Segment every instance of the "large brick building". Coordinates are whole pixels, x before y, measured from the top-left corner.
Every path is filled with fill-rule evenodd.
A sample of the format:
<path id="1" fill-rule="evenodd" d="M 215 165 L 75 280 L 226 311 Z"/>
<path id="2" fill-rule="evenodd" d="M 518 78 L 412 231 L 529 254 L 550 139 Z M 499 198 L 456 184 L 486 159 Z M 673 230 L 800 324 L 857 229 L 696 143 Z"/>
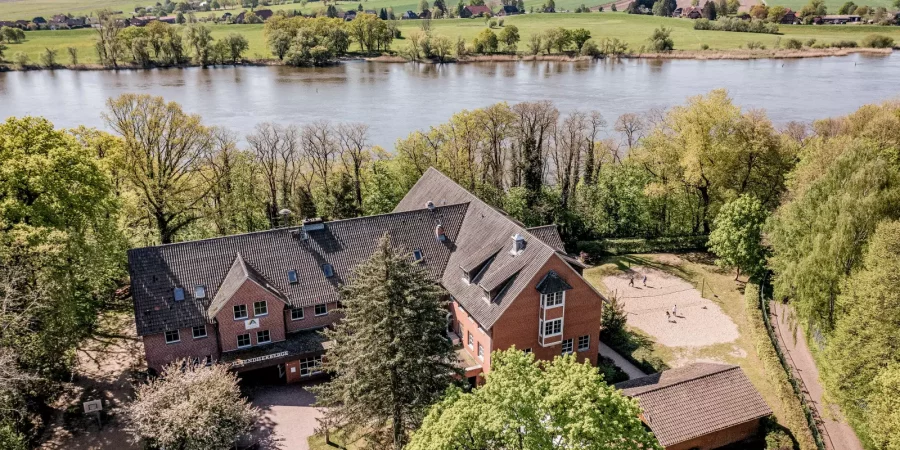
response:
<path id="1" fill-rule="evenodd" d="M 598 350 L 602 296 L 580 276 L 584 266 L 566 253 L 555 225 L 527 228 L 498 209 L 488 205 L 433 168 L 427 171 L 391 214 L 328 222 L 306 220 L 302 226 L 131 250 L 128 255 L 138 334 L 144 339 L 148 367 L 158 370 L 166 363 L 181 358 L 230 364 L 237 371 L 277 367 L 278 375 L 293 383 L 315 374 L 328 345 L 318 331 L 340 319 L 333 311 L 338 305 L 337 287 L 351 281 L 352 269 L 371 255 L 379 239 L 386 234 L 395 246 L 405 249 L 448 293 L 448 335 L 460 343 L 459 360 L 471 382 L 490 369 L 490 351 L 514 347 L 535 353 L 539 360 L 570 352 L 596 365 Z"/>

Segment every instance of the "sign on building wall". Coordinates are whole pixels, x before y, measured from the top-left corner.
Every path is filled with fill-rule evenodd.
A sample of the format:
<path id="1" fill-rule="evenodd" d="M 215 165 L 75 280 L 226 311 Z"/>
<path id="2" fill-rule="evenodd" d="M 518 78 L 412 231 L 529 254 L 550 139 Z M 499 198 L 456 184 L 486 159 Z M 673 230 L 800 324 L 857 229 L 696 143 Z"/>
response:
<path id="1" fill-rule="evenodd" d="M 253 319 L 248 319 L 244 321 L 245 326 L 245 330 L 249 330 L 259 328 L 260 324 L 259 319 L 255 318 L 251 318 Z"/>

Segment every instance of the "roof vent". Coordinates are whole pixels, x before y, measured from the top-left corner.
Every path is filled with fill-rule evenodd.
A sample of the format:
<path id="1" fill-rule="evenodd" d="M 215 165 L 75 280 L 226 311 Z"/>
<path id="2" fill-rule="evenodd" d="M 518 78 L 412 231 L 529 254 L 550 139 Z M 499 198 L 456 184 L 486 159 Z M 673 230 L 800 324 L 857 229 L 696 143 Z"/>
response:
<path id="1" fill-rule="evenodd" d="M 526 243 L 524 238 L 521 234 L 517 233 L 512 237 L 513 241 L 513 245 L 511 253 L 516 254 L 521 253 L 525 248 Z"/>
<path id="2" fill-rule="evenodd" d="M 435 229 L 435 233 L 436 237 L 440 242 L 444 242 L 447 240 L 446 235 L 444 229 L 442 225 L 438 224 Z"/>
<path id="3" fill-rule="evenodd" d="M 428 201 L 426 204 L 426 206 L 428 209 L 433 211 L 435 208 L 435 206 L 433 202 L 432 201 Z"/>

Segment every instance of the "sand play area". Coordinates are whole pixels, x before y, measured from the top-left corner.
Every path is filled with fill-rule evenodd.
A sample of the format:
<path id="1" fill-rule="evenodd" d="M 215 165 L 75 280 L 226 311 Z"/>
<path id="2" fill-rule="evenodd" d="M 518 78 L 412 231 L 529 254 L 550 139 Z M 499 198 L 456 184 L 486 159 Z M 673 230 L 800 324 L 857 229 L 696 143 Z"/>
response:
<path id="1" fill-rule="evenodd" d="M 703 298 L 700 292 L 685 280 L 656 269 L 636 265 L 629 272 L 603 278 L 603 282 L 608 288 L 610 293 L 614 295 L 623 303 L 628 315 L 628 324 L 652 336 L 657 343 L 670 347 L 700 347 L 733 342 L 739 337 L 737 325 L 722 310 L 714 301 Z M 671 313 L 677 304 L 677 316 L 667 317 L 666 312 Z M 635 286 L 629 286 L 629 281 L 633 277 Z"/>

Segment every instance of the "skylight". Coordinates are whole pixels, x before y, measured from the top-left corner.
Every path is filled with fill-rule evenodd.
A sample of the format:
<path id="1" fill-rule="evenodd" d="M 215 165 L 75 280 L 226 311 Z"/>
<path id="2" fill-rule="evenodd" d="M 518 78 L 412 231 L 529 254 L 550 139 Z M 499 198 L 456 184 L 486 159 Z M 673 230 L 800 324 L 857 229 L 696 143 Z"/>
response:
<path id="1" fill-rule="evenodd" d="M 201 299 L 206 298 L 206 291 L 205 286 L 200 285 L 196 285 L 195 288 L 194 297 L 198 299 Z"/>
<path id="2" fill-rule="evenodd" d="M 415 261 L 421 261 L 423 258 L 423 254 L 421 250 L 418 249 L 414 251 L 413 254 Z"/>
<path id="3" fill-rule="evenodd" d="M 295 270 L 291 270 L 287 273 L 288 277 L 289 283 L 293 284 L 298 283 L 298 278 L 297 273 Z"/>
<path id="4" fill-rule="evenodd" d="M 322 269 L 325 276 L 328 278 L 332 277 L 334 274 L 333 266 L 327 263 L 322 265 Z"/>
<path id="5" fill-rule="evenodd" d="M 185 300 L 185 296 L 184 289 L 180 287 L 176 287 L 174 290 L 174 300 L 177 301 L 183 301 Z"/>

